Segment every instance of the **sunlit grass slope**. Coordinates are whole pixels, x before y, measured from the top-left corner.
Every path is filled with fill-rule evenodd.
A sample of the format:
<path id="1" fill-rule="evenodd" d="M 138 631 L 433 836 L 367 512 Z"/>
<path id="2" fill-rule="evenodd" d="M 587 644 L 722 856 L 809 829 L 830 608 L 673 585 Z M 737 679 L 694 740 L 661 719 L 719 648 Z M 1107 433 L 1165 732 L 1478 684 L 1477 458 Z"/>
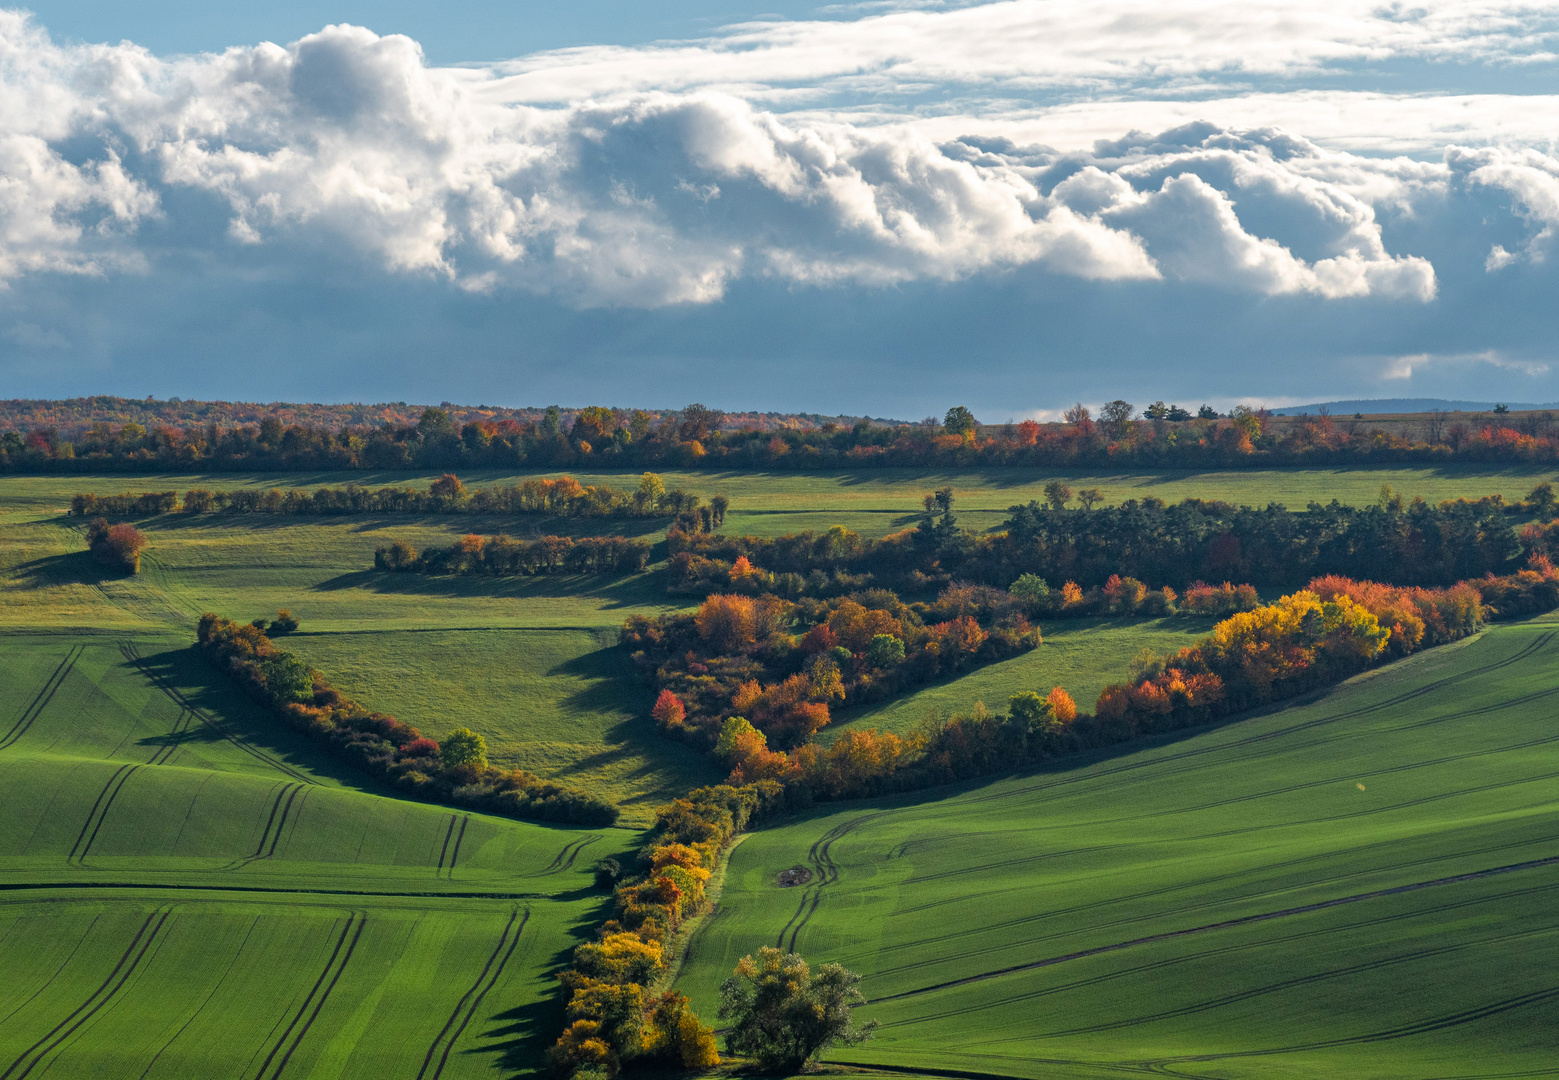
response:
<path id="1" fill-rule="evenodd" d="M 0 643 L 0 971 L 0 1075 L 15 1077 L 492 1077 L 535 1064 L 557 1023 L 554 967 L 601 916 L 602 894 L 590 887 L 593 862 L 631 850 L 636 834 L 624 829 L 575 830 L 527 824 L 390 797 L 336 766 L 235 695 L 191 652 L 154 639 L 10 636 Z"/>
<path id="2" fill-rule="evenodd" d="M 1038 649 L 884 702 L 836 711 L 834 722 L 822 734 L 826 740 L 853 728 L 875 728 L 904 734 L 929 717 L 947 717 L 957 712 L 967 713 L 977 701 L 996 711 L 1005 710 L 1010 695 L 1026 690 L 1047 693 L 1053 685 L 1065 687 L 1082 709 L 1090 711 L 1104 685 L 1123 680 L 1135 655 L 1145 647 L 1160 654 L 1178 649 L 1207 634 L 1214 619 L 1173 617 L 1147 620 L 1101 619 L 1057 620 L 1043 624 L 1043 643 Z"/>
<path id="3" fill-rule="evenodd" d="M 832 1055 L 841 1060 L 1030 1077 L 1091 1077 L 1140 1072 L 1206 1078 L 1551 1076 L 1559 1045 L 1559 628 L 1541 623 L 1499 629 L 1351 682 L 1308 704 L 979 786 L 836 807 L 750 837 L 734 851 L 719 910 L 697 937 L 680 983 L 704 1010 L 716 1007 L 716 988 L 740 956 L 766 944 L 797 949 L 814 962 L 837 960 L 864 974 L 869 1016 L 885 1024 L 874 1043 Z M 774 875 L 796 864 L 812 870 L 809 886 L 781 889 Z"/>

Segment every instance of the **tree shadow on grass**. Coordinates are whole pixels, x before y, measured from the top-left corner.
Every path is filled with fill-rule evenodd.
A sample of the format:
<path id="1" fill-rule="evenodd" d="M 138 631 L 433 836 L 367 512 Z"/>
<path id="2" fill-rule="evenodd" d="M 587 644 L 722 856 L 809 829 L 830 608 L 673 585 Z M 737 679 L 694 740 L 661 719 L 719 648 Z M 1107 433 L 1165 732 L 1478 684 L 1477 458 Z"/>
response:
<path id="1" fill-rule="evenodd" d="M 248 746 L 290 768 L 299 769 L 337 782 L 345 787 L 377 795 L 394 796 L 393 790 L 375 779 L 339 761 L 304 736 L 288 728 L 247 697 L 207 663 L 194 646 L 166 649 L 124 662 L 125 667 L 150 679 L 155 687 L 183 706 L 191 707 L 208 717 L 215 725 L 202 724 L 181 735 L 156 736 L 140 741 L 147 745 L 231 741 Z"/>
<path id="2" fill-rule="evenodd" d="M 545 1055 L 564 1026 L 564 1009 L 561 988 L 554 984 L 554 988 L 537 1001 L 490 1015 L 487 1028 L 482 1034 L 485 1044 L 464 1052 L 470 1054 L 498 1055 L 497 1065 L 507 1070 L 538 1070 L 544 1065 Z M 600 903 L 591 908 L 590 913 L 570 926 L 567 933 L 573 942 L 554 953 L 546 962 L 544 978 L 551 978 L 572 962 L 574 948 L 595 938 L 597 929 L 611 914 L 610 898 L 603 895 Z"/>
<path id="3" fill-rule="evenodd" d="M 83 551 L 43 557 L 18 564 L 12 570 L 19 584 L 28 589 L 55 587 L 78 584 L 95 586 L 105 582 L 123 580 L 134 576 L 132 572 L 98 562 L 89 552 Z"/>

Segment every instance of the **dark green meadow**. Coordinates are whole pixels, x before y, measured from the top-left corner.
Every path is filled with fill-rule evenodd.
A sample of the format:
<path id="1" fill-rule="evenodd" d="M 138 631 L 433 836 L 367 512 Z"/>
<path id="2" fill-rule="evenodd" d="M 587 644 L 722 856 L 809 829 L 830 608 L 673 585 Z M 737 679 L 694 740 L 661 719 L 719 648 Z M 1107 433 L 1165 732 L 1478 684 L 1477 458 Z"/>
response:
<path id="1" fill-rule="evenodd" d="M 879 1037 L 829 1060 L 1041 1078 L 1143 1073 L 1208 1078 L 1552 1076 L 1559 1007 L 1559 688 L 1559 624 L 1537 623 L 1501 628 L 1357 679 L 1311 701 L 1196 732 L 981 785 L 830 808 L 752 836 L 733 851 L 718 913 L 702 927 L 679 983 L 701 1009 L 714 1009 L 716 986 L 742 954 L 775 944 L 861 972 Z M 812 871 L 807 886 L 781 888 L 774 877 L 793 865 Z"/>
<path id="2" fill-rule="evenodd" d="M 601 894 L 592 888 L 592 863 L 631 848 L 635 834 L 624 829 L 578 830 L 527 824 L 389 797 L 327 759 L 236 695 L 181 642 L 170 639 L 55 634 L 1 638 L 0 700 L 8 703 L 0 733 L 0 971 L 0 1067 L 8 1077 L 481 1076 L 534 1065 L 558 1016 L 551 970 L 599 916 Z"/>

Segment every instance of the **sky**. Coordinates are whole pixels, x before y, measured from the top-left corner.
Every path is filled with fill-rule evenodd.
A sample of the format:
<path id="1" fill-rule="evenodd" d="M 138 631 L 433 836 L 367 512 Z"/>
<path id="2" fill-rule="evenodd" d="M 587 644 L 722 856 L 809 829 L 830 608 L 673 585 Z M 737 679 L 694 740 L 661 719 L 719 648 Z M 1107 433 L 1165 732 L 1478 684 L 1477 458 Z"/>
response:
<path id="1" fill-rule="evenodd" d="M 0 397 L 63 397 L 97 393 L 258 400 L 386 400 L 793 410 L 917 418 L 965 403 L 984 421 L 1053 416 L 1074 401 L 1289 404 L 1349 397 L 1558 401 L 1559 5 L 1476 0 L 1440 3 L 1244 0 L 898 0 L 838 5 L 701 0 L 582 3 L 62 1 L 0 11 Z"/>

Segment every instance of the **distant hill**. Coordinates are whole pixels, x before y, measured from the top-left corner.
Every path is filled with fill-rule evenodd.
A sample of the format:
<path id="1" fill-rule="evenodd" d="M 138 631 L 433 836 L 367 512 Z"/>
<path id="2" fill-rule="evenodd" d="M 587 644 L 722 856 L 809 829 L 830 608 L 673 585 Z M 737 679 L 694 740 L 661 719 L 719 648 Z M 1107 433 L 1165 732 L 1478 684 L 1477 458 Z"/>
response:
<path id="1" fill-rule="evenodd" d="M 1334 415 L 1359 413 L 1376 414 L 1424 413 L 1436 411 L 1489 412 L 1499 403 L 1427 398 L 1379 399 L 1334 401 L 1272 409 L 1272 414 L 1287 416 L 1318 413 L 1323 407 Z M 1546 409 L 1559 409 L 1559 403 L 1536 404 L 1532 403 L 1504 402 L 1511 411 L 1528 411 Z"/>
<path id="2" fill-rule="evenodd" d="M 27 431 L 52 428 L 65 438 L 78 439 L 93 423 L 102 422 L 118 425 L 131 421 L 147 428 L 162 426 L 185 428 L 214 423 L 225 427 L 259 424 L 262 419 L 273 415 L 285 425 L 297 424 L 336 431 L 345 428 L 415 425 L 427 405 L 398 402 L 372 404 L 266 403 L 216 401 L 136 399 L 105 395 L 65 400 L 0 400 L 0 430 Z M 814 429 L 831 422 L 848 428 L 862 418 L 804 413 L 732 412 L 723 414 L 722 427 L 737 429 L 751 427 L 761 430 Z M 536 422 L 546 413 L 543 407 L 462 406 L 445 401 L 441 405 L 458 425 L 477 420 Z M 578 407 L 560 408 L 560 422 L 566 430 L 580 411 Z M 644 411 L 657 423 L 676 414 L 677 410 L 649 409 Z M 866 418 L 879 425 L 900 423 L 876 418 Z"/>

